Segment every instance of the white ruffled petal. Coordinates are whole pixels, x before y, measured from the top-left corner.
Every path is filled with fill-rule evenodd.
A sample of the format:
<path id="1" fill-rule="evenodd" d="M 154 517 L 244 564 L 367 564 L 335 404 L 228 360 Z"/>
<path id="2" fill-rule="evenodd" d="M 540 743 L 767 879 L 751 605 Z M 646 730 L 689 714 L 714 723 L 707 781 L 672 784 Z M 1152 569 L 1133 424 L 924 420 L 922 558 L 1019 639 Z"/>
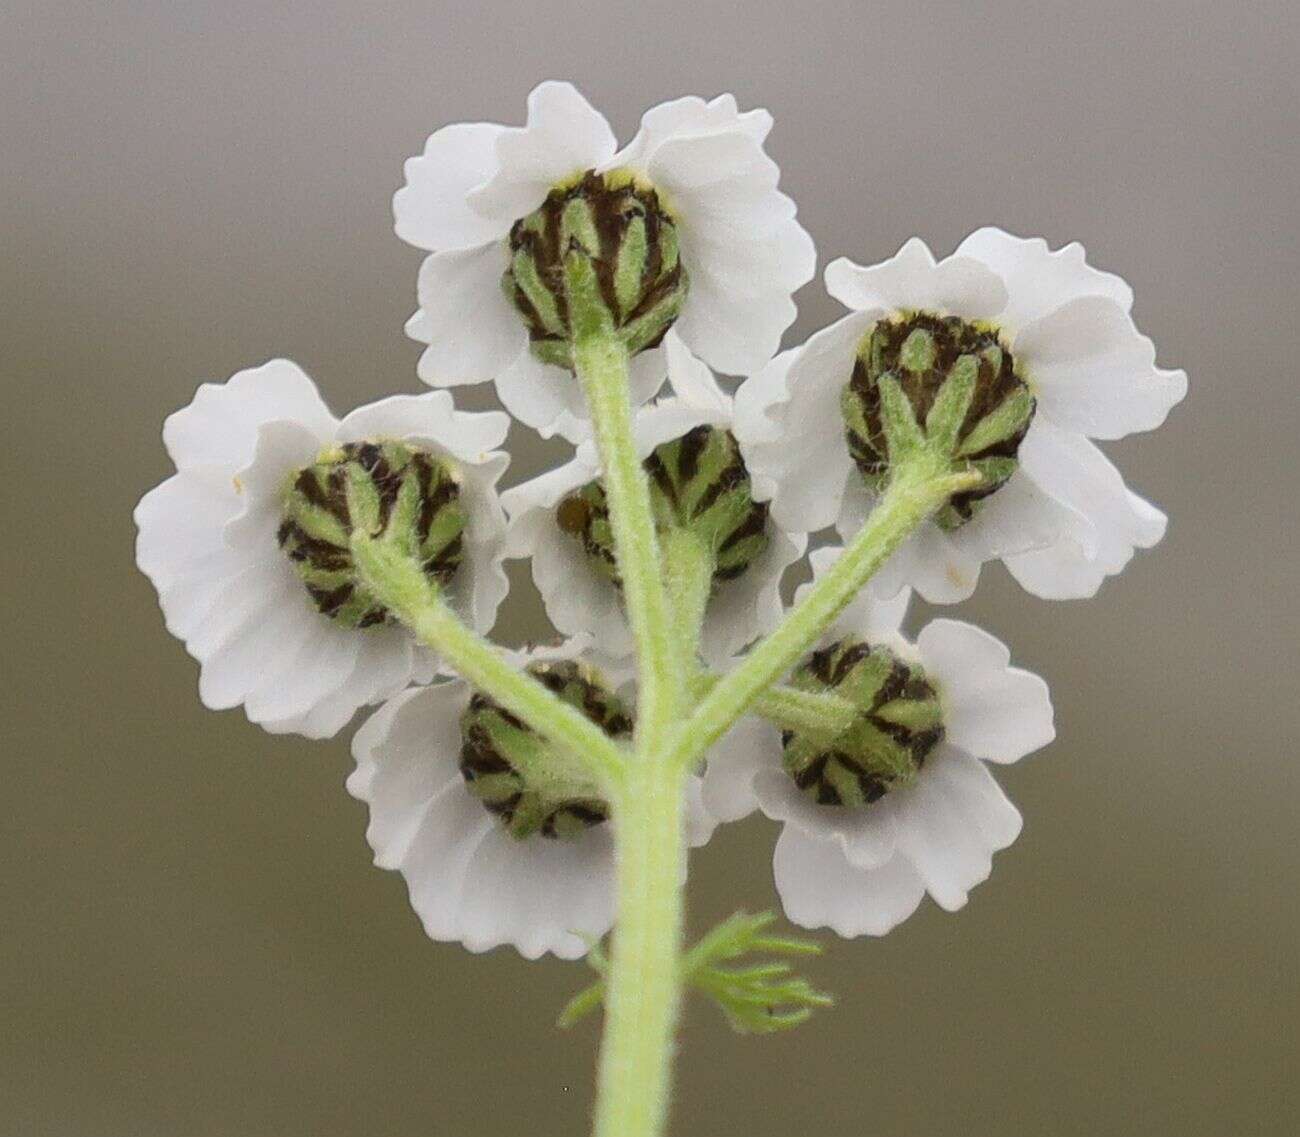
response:
<path id="1" fill-rule="evenodd" d="M 507 263 L 505 244 L 493 243 L 474 248 L 435 253 L 426 258 L 419 272 L 418 291 L 422 314 L 407 323 L 407 331 L 429 344 L 419 360 L 417 374 L 427 384 L 443 387 L 490 381 L 527 350 L 527 331 L 521 316 L 512 306 L 500 285 Z"/>
<path id="2" fill-rule="evenodd" d="M 1043 238 L 1018 238 L 996 227 L 984 227 L 971 234 L 958 247 L 954 255 L 978 260 L 1001 277 L 1008 291 L 1008 302 L 999 320 L 1013 333 L 1080 296 L 1105 296 L 1113 300 L 1127 312 L 1133 306 L 1132 290 L 1122 278 L 1096 269 L 1086 264 L 1084 248 L 1077 241 L 1052 252 Z"/>
<path id="3" fill-rule="evenodd" d="M 1013 345 L 1017 361 L 1031 384 L 1038 400 L 1038 413 L 1059 426 L 1094 438 L 1117 439 L 1135 432 L 1156 429 L 1187 392 L 1187 377 L 1184 371 L 1166 371 L 1156 367 L 1153 341 L 1139 332 L 1127 312 L 1111 298 L 1092 296 L 1074 299 L 1024 328 Z"/>
<path id="4" fill-rule="evenodd" d="M 717 416 L 719 420 L 730 420 L 733 411 L 732 400 L 721 388 L 709 366 L 691 352 L 675 331 L 670 330 L 664 339 L 663 346 L 667 367 L 667 378 L 674 395 L 686 405 L 699 408 Z"/>
<path id="5" fill-rule="evenodd" d="M 400 870 L 407 881 L 413 905 L 432 939 L 461 941 L 474 952 L 510 943 L 529 959 L 550 951 L 563 958 L 577 958 L 587 951 L 581 934 L 599 937 L 607 931 L 613 920 L 612 847 L 608 826 L 595 827 L 571 840 L 515 840 L 500 826 L 466 788 L 457 766 L 461 743 L 459 720 L 469 698 L 469 688 L 458 680 L 406 692 L 387 703 L 359 731 L 352 746 L 358 767 L 348 781 L 349 791 L 370 805 L 371 819 L 367 834 L 378 866 Z"/>
<path id="6" fill-rule="evenodd" d="M 758 800 L 753 784 L 756 773 L 764 769 L 780 770 L 782 749 L 779 729 L 757 716 L 744 716 L 709 750 L 706 770 L 703 780 L 703 804 L 710 814 L 720 822 L 730 822 L 742 819 L 758 808 Z"/>
<path id="7" fill-rule="evenodd" d="M 775 355 L 782 335 L 797 313 L 790 295 L 810 279 L 815 268 L 815 250 L 808 234 L 796 221 L 794 204 L 776 189 L 780 171 L 764 151 L 756 132 L 734 127 L 729 130 L 675 134 L 654 147 L 645 160 L 645 173 L 669 202 L 678 226 L 682 263 L 692 281 L 684 307 L 674 328 L 692 351 L 723 373 L 740 374 L 755 371 Z"/>
<path id="8" fill-rule="evenodd" d="M 525 958 L 536 959 L 548 951 L 563 959 L 578 959 L 587 953 L 589 940 L 601 938 L 613 924 L 615 900 L 612 839 L 606 826 L 595 827 L 569 840 L 518 840 L 496 825 L 475 849 L 467 869 L 456 916 L 457 938 L 471 951 L 479 952 L 503 945 L 514 946 Z"/>
<path id="9" fill-rule="evenodd" d="M 953 912 L 966 904 L 969 890 L 989 877 L 992 865 L 992 853 L 1011 844 L 1020 833 L 1021 817 L 981 762 L 944 743 L 930 757 L 914 787 L 890 795 L 898 799 L 897 843 L 899 855 L 909 860 L 930 894 L 941 907 Z"/>
<path id="10" fill-rule="evenodd" d="M 939 689 L 946 738 L 955 746 L 978 758 L 1001 763 L 1013 762 L 1049 744 L 1054 738 L 1053 710 L 1047 685 L 1038 675 L 1010 666 L 1010 652 L 999 640 L 975 626 L 954 620 L 938 619 L 926 625 L 916 643 L 926 673 Z"/>
<path id="11" fill-rule="evenodd" d="M 263 423 L 279 420 L 294 421 L 323 441 L 331 437 L 337 424 L 311 379 L 294 362 L 276 358 L 258 367 L 238 372 L 223 384 L 201 384 L 190 404 L 166 418 L 163 430 L 164 445 L 179 471 L 208 466 L 221 466 L 232 474 L 250 461 L 257 444 L 257 433 Z"/>
<path id="12" fill-rule="evenodd" d="M 834 260 L 825 271 L 825 283 L 829 293 L 847 307 L 856 310 L 920 310 L 961 316 L 968 319 L 990 319 L 1002 312 L 1007 302 L 1007 290 L 996 274 L 974 259 L 958 255 L 937 263 L 925 242 L 915 237 L 908 240 L 894 257 L 875 266 L 863 267 L 845 258 Z"/>
<path id="13" fill-rule="evenodd" d="M 783 369 L 775 364 L 741 386 L 737 396 L 738 441 L 759 496 L 770 494 L 773 519 L 786 532 L 812 532 L 834 523 L 840 511 L 846 483 L 853 469 L 840 408 L 840 393 L 850 380 L 857 346 L 880 313 L 853 313 L 812 336 Z M 760 428 L 763 416 L 772 424 L 768 431 Z"/>
<path id="14" fill-rule="evenodd" d="M 836 842 L 817 839 L 792 827 L 785 827 L 777 842 L 774 857 L 774 880 L 787 917 L 797 925 L 811 929 L 827 927 L 846 938 L 868 935 L 879 936 L 886 934 L 914 912 L 925 894 L 925 886 L 906 858 L 897 855 L 880 867 L 865 870 L 851 865 Z"/>
<path id="15" fill-rule="evenodd" d="M 644 170 L 649 159 L 663 143 L 673 138 L 740 130 L 760 144 L 764 142 L 772 126 L 772 116 L 763 108 L 740 113 L 733 95 L 725 94 L 707 102 L 698 96 L 686 96 L 662 103 L 645 112 L 639 130 L 630 143 L 606 163 L 609 169 L 624 168 Z"/>
<path id="16" fill-rule="evenodd" d="M 870 643 L 892 640 L 898 635 L 911 599 L 911 589 L 902 587 L 890 597 L 882 598 L 865 589 L 857 595 L 828 628 L 825 638 L 836 639 L 845 636 L 858 637 Z M 795 603 L 799 603 L 815 582 L 821 579 L 843 553 L 843 546 L 825 546 L 815 550 L 808 556 L 813 574 L 813 582 L 803 584 L 795 591 Z"/>
<path id="17" fill-rule="evenodd" d="M 983 558 L 972 550 L 968 544 L 956 540 L 931 521 L 922 523 L 898 548 L 871 580 L 869 588 L 878 599 L 887 599 L 897 596 L 900 591 L 910 587 L 931 604 L 956 603 L 969 598 L 978 584 Z M 860 521 L 847 523 L 843 517 L 838 525 L 842 539 L 849 542 L 860 527 Z"/>
<path id="18" fill-rule="evenodd" d="M 582 450 L 579 456 L 565 465 L 508 490 L 502 497 L 510 516 L 506 554 L 512 558 L 531 557 L 531 572 L 553 626 L 567 636 L 591 635 L 605 653 L 617 658 L 629 655 L 635 648 L 617 589 L 593 569 L 580 542 L 560 529 L 554 512 L 560 501 L 569 493 L 599 476 L 599 466 L 594 460 L 586 461 Z"/>
<path id="19" fill-rule="evenodd" d="M 428 137 L 423 153 L 407 160 L 404 170 L 406 183 L 393 197 L 396 234 L 403 240 L 419 248 L 436 251 L 468 248 L 506 237 L 510 221 L 483 215 L 469 206 L 468 194 L 492 178 L 497 172 L 496 145 L 506 127 L 489 123 L 467 123 L 448 125 Z"/>
<path id="20" fill-rule="evenodd" d="M 337 438 L 342 443 L 381 439 L 392 439 L 426 444 L 461 462 L 481 464 L 489 460 L 489 453 L 502 445 L 508 433 L 510 422 L 508 415 L 498 411 L 466 412 L 457 410 L 451 394 L 445 391 L 431 391 L 420 395 L 396 395 L 358 408 L 346 416 L 338 427 Z"/>
<path id="21" fill-rule="evenodd" d="M 505 220 L 507 225 L 537 209 L 555 184 L 579 172 L 599 167 L 615 153 L 616 141 L 607 122 L 570 83 L 551 81 L 540 83 L 529 95 L 526 126 L 503 130 L 496 142 L 497 171 L 491 180 L 468 195 L 471 208 L 487 218 Z"/>
<path id="22" fill-rule="evenodd" d="M 932 604 L 950 604 L 967 599 L 975 591 L 983 564 L 1031 549 L 1045 547 L 1071 534 L 1087 541 L 1091 531 L 1086 519 L 1019 472 L 980 504 L 973 519 L 954 530 L 944 530 L 932 521 L 923 522 L 889 559 L 872 580 L 871 589 L 877 597 L 888 598 L 909 585 Z M 876 499 L 853 473 L 850 477 L 837 527 L 846 544 L 860 531 Z"/>
<path id="23" fill-rule="evenodd" d="M 138 532 L 136 551 L 137 564 L 156 587 L 169 633 L 185 640 L 210 608 L 213 594 L 225 579 L 244 570 L 247 564 L 246 555 L 227 546 L 223 539 L 224 527 L 243 507 L 230 475 L 223 467 L 185 469 L 145 494 L 133 513 Z"/>
<path id="24" fill-rule="evenodd" d="M 461 742 L 459 719 L 468 704 L 470 693 L 465 683 L 452 681 L 425 688 L 412 688 L 388 701 L 363 724 L 352 741 L 352 752 L 357 765 L 347 782 L 348 791 L 371 806 L 367 839 L 375 852 L 377 865 L 388 869 L 399 867 L 418 829 L 423 809 L 442 789 L 461 779 L 457 763 Z"/>
<path id="25" fill-rule="evenodd" d="M 1137 548 L 1151 548 L 1163 538 L 1167 520 L 1162 512 L 1126 488 L 1120 474 L 1099 449 L 1082 436 L 1037 420 L 1020 449 L 1023 476 L 1038 487 L 1042 495 L 1055 501 L 1073 523 L 1063 524 L 1058 535 L 1043 547 L 1005 557 L 1008 568 L 1028 591 L 1048 599 L 1084 598 L 1094 595 L 1104 579 L 1124 569 Z"/>
<path id="26" fill-rule="evenodd" d="M 779 766 L 756 770 L 752 780 L 755 795 L 764 814 L 819 840 L 834 841 L 852 864 L 861 868 L 874 868 L 886 864 L 894 854 L 897 828 L 896 797 L 905 791 L 895 791 L 869 806 L 857 809 L 820 805 L 800 790 L 785 770 Z"/>

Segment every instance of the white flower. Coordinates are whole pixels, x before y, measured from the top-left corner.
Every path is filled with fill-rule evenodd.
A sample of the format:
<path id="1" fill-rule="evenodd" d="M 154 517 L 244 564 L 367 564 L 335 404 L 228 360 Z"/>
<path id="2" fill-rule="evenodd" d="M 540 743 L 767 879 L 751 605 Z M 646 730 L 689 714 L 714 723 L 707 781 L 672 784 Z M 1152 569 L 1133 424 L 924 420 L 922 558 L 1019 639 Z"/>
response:
<path id="1" fill-rule="evenodd" d="M 572 461 L 506 491 L 501 497 L 510 519 L 507 540 L 507 557 L 531 557 L 532 574 L 552 623 L 565 635 L 590 634 L 602 651 L 619 658 L 635 650 L 619 592 L 608 575 L 597 572 L 578 537 L 562 530 L 557 520 L 557 507 L 570 493 L 601 477 L 601 462 L 588 430 Z M 777 624 L 783 611 L 779 588 L 785 569 L 803 555 L 807 537 L 782 531 L 768 516 L 766 523 L 767 546 L 739 577 L 718 582 L 706 610 L 700 650 L 710 663 L 725 661 Z M 718 386 L 707 366 L 691 355 L 672 331 L 664 340 L 674 397 L 635 411 L 634 430 L 638 454 L 645 459 L 655 448 L 703 425 L 731 430 L 733 417 L 732 401 Z"/>
<path id="2" fill-rule="evenodd" d="M 530 960 L 548 952 L 567 959 L 578 958 L 613 925 L 615 910 L 613 821 L 600 821 L 562 837 L 515 836 L 469 787 L 462 770 L 463 722 L 473 692 L 463 681 L 455 679 L 408 690 L 387 701 L 358 731 L 352 745 L 357 767 L 347 780 L 347 789 L 371 808 L 367 837 L 378 867 L 400 871 L 407 882 L 411 903 L 432 940 L 459 941 L 476 953 L 508 943 Z M 591 654 L 585 641 L 573 641 L 558 648 L 516 653 L 517 665 L 571 659 L 595 666 L 604 680 L 624 694 L 631 673 Z M 702 806 L 699 778 L 687 784 L 687 837 L 693 847 L 707 842 L 716 823 Z"/>
<path id="3" fill-rule="evenodd" d="M 756 369 L 769 359 L 796 313 L 790 294 L 812 278 L 816 258 L 811 239 L 796 221 L 794 203 L 776 189 L 779 171 L 762 147 L 773 120 L 764 110 L 739 113 L 733 96 L 677 99 L 647 111 L 638 134 L 621 151 L 606 120 L 568 83 L 544 82 L 529 95 L 527 124 L 519 129 L 485 123 L 448 125 L 431 135 L 422 154 L 406 162 L 406 183 L 393 199 L 398 236 L 432 253 L 419 272 L 419 309 L 408 325 L 408 334 L 429 345 L 418 364 L 420 377 L 436 387 L 495 380 L 501 401 L 516 417 L 546 434 L 567 433 L 586 415 L 579 386 L 567 369 L 542 363 L 532 354 L 524 321 L 501 287 L 510 260 L 508 239 L 514 223 L 540 207 L 552 190 L 583 172 L 625 171 L 654 189 L 674 221 L 690 290 L 675 326 L 687 345 L 719 371 L 738 374 Z M 633 359 L 632 395 L 637 403 L 654 396 L 664 380 L 662 353 L 649 349 Z"/>
<path id="4" fill-rule="evenodd" d="M 738 431 L 750 470 L 771 497 L 777 522 L 813 530 L 835 523 L 846 541 L 858 531 L 873 500 L 849 453 L 840 401 L 862 340 L 878 321 L 895 314 L 921 312 L 993 326 L 1037 404 L 1018 452 L 1019 467 L 1008 482 L 982 501 L 972 520 L 950 529 L 929 521 L 898 551 L 872 584 L 880 596 L 911 584 L 930 602 L 954 602 L 972 594 L 983 562 L 1001 557 L 1026 590 L 1056 600 L 1094 595 L 1104 578 L 1122 570 L 1136 548 L 1150 547 L 1162 538 L 1167 520 L 1159 510 L 1127 489 L 1119 472 L 1089 439 L 1112 439 L 1157 427 L 1186 392 L 1186 373 L 1158 369 L 1152 342 L 1139 333 L 1130 315 L 1132 291 L 1119 277 L 1090 268 L 1078 243 L 1051 252 L 1042 239 L 1024 240 L 989 227 L 969 235 L 952 256 L 937 263 L 923 242 L 910 239 L 892 260 L 864 269 L 841 257 L 825 270 L 828 291 L 853 311 L 747 382 L 737 396 Z"/>
<path id="5" fill-rule="evenodd" d="M 203 704 L 215 709 L 243 704 L 249 718 L 271 731 L 326 738 L 341 729 L 360 706 L 381 700 L 415 681 L 429 681 L 435 662 L 400 625 L 348 628 L 321 612 L 279 542 L 287 482 L 293 472 L 314 463 L 325 447 L 379 439 L 409 442 L 453 467 L 460 480 L 460 500 L 469 512 L 463 535 L 463 560 L 450 587 L 450 599 L 465 620 L 486 633 L 508 588 L 502 567 L 504 518 L 494 486 L 509 462 L 496 448 L 506 436 L 510 420 L 501 412 L 474 414 L 455 411 L 449 392 L 392 397 L 355 410 L 340 422 L 330 413 L 310 378 L 292 361 L 276 360 L 238 373 L 225 383 L 200 385 L 191 403 L 166 419 L 163 440 L 178 472 L 145 495 L 135 510 L 138 564 L 156 586 L 167 626 L 201 665 L 199 690 Z"/>
<path id="6" fill-rule="evenodd" d="M 924 760 L 911 785 L 891 789 L 879 799 L 860 807 L 819 804 L 797 787 L 782 765 L 782 738 L 775 727 L 757 718 L 745 718 L 713 749 L 705 780 L 705 804 L 721 822 L 741 818 L 756 808 L 784 825 L 773 857 L 776 885 L 789 919 L 806 928 L 827 926 L 844 936 L 883 935 L 913 912 L 926 892 L 949 912 L 964 906 L 969 890 L 990 875 L 992 853 L 1014 842 L 1022 820 L 983 764 L 1013 762 L 1055 738 L 1047 686 L 1035 675 L 1009 666 L 1009 652 L 997 639 L 968 624 L 940 618 L 926 626 L 913 646 L 897 632 L 909 597 L 905 591 L 886 603 L 861 594 L 826 634 L 824 645 L 848 637 L 889 648 L 900 661 L 918 666 L 937 693 L 945 734 Z M 821 576 L 842 550 L 821 548 L 811 555 L 815 576 Z"/>

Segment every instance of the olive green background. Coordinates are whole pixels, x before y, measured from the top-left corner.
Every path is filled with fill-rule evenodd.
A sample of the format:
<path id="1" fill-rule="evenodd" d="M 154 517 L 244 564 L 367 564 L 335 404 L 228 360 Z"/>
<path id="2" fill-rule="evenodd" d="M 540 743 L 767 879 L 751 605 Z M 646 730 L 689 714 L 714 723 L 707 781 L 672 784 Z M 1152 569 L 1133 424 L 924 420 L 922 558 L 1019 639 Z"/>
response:
<path id="1" fill-rule="evenodd" d="M 5 766 L 0 879 L 0 1133 L 60 1137 L 443 1137 L 582 1134 L 590 1107 L 595 1026 L 560 1035 L 550 1021 L 585 969 L 426 942 L 397 877 L 371 868 L 362 807 L 343 792 L 348 743 L 277 738 L 197 703 L 195 666 L 163 629 L 151 587 L 133 568 L 132 504 L 168 471 L 158 426 L 199 384 L 281 353 L 304 364 L 339 411 L 392 391 L 414 391 L 417 347 L 402 336 L 420 255 L 392 236 L 389 198 L 428 132 L 451 120 L 520 121 L 526 92 L 543 77 L 574 77 L 626 138 L 644 107 L 680 93 L 729 91 L 776 114 L 770 148 L 821 254 L 880 260 L 917 232 L 944 253 L 977 224 L 1085 243 L 1094 262 L 1128 277 L 1163 364 L 1189 370 L 1192 394 L 1161 431 L 1110 447 L 1131 483 L 1171 513 L 1170 536 L 1089 602 L 1047 603 L 1023 595 L 999 567 L 959 613 L 987 625 L 1054 685 L 1060 741 L 1000 777 L 1026 815 L 1025 833 L 958 916 L 926 906 L 885 941 L 836 941 L 811 970 L 841 1001 L 814 1024 L 779 1039 L 737 1039 L 700 1003 L 685 1018 L 674 1135 L 1293 1134 L 1297 1127 L 1297 830 L 1296 567 L 1298 26 L 1290 3 L 950 3 L 302 3 L 7 0 L 0 12 L 0 352 L 4 389 Z M 772 826 L 759 820 L 728 828 L 695 858 L 690 909 L 696 930 L 738 907 L 770 906 Z M 517 642 L 545 628 L 526 573 L 518 572 L 498 633 Z M 564 451 L 515 430 L 516 475 L 535 474 Z M 816 283 L 801 296 L 800 337 L 837 315 Z"/>

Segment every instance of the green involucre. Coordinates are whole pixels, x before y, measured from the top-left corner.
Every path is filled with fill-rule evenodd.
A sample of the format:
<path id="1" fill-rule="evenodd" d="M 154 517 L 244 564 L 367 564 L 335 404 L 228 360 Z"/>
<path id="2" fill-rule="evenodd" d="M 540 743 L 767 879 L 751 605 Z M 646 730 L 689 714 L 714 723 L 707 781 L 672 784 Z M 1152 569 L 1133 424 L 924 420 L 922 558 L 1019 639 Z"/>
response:
<path id="1" fill-rule="evenodd" d="M 830 739 L 820 732 L 783 731 L 784 765 L 798 787 L 820 805 L 859 807 L 874 802 L 893 789 L 910 784 L 944 734 L 938 694 L 918 666 L 901 661 L 890 649 L 846 637 L 811 654 L 792 676 L 791 684 L 796 690 L 833 693 L 858 708 L 850 726 Z"/>
<path id="2" fill-rule="evenodd" d="M 677 227 L 653 188 L 619 170 L 603 174 L 592 171 L 553 189 L 539 208 L 515 223 L 509 236 L 510 263 L 503 280 L 507 295 L 526 321 L 534 354 L 544 362 L 572 369 L 575 327 L 566 275 L 566 259 L 577 254 L 589 263 L 597 280 L 601 305 L 608 311 L 612 332 L 631 355 L 658 344 L 679 315 L 688 291 L 688 277 L 679 260 Z"/>
<path id="3" fill-rule="evenodd" d="M 462 747 L 459 768 L 470 789 L 517 839 L 537 833 L 549 838 L 569 838 L 608 819 L 609 809 L 591 778 L 575 767 L 571 760 L 519 718 L 485 694 L 475 691 L 461 720 Z M 570 660 L 532 663 L 524 670 L 565 703 L 577 709 L 612 739 L 627 740 L 632 734 L 633 718 L 624 701 L 607 687 L 601 675 L 592 667 Z"/>
<path id="4" fill-rule="evenodd" d="M 320 612 L 348 627 L 362 628 L 388 622 L 390 611 L 358 577 L 350 545 L 357 532 L 391 544 L 418 560 L 427 578 L 441 587 L 449 584 L 462 560 L 466 512 L 460 498 L 460 476 L 446 461 L 407 444 L 392 441 L 349 443 L 325 451 L 313 464 L 293 474 L 285 490 L 282 521 L 276 536 Z"/>
<path id="5" fill-rule="evenodd" d="M 911 446 L 926 446 L 950 459 L 952 470 L 974 469 L 983 477 L 980 486 L 954 495 L 935 515 L 938 524 L 951 530 L 971 519 L 979 501 L 998 490 L 1017 469 L 1017 453 L 1035 412 L 1035 400 L 995 327 L 916 311 L 878 322 L 863 340 L 841 403 L 851 455 L 867 485 L 878 492 Z M 890 399 L 896 391 L 903 399 Z"/>
<path id="6" fill-rule="evenodd" d="M 681 437 L 657 447 L 642 465 L 649 476 L 651 506 L 655 525 L 661 537 L 669 530 L 686 530 L 700 541 L 713 563 L 714 585 L 740 577 L 768 548 L 768 504 L 753 501 L 750 479 L 733 436 L 723 429 L 702 424 Z M 616 584 L 620 583 L 606 493 L 601 481 L 593 481 L 570 494 L 559 504 L 556 517 L 560 528 L 581 542 L 595 570 Z"/>

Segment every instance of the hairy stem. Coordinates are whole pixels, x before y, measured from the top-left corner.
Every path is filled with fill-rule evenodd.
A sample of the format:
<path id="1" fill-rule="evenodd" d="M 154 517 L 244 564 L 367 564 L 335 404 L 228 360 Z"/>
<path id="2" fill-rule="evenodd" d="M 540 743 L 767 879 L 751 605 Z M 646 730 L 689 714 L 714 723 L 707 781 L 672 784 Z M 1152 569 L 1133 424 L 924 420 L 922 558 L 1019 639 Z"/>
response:
<path id="1" fill-rule="evenodd" d="M 675 765 L 692 766 L 755 702 L 793 666 L 916 526 L 938 509 L 952 494 L 979 483 L 979 473 L 950 473 L 923 453 L 899 469 L 862 528 L 825 575 L 810 588 L 774 632 L 752 649 L 738 667 L 720 680 L 676 732 L 668 760 Z"/>
<path id="2" fill-rule="evenodd" d="M 370 590 L 424 643 L 439 653 L 466 681 L 521 718 L 542 735 L 571 752 L 595 776 L 605 783 L 620 779 L 627 764 L 623 751 L 595 724 L 575 707 L 567 704 L 530 675 L 516 668 L 498 649 L 466 626 L 446 603 L 412 556 L 389 544 L 358 533 L 352 539 L 352 555 Z"/>
<path id="3" fill-rule="evenodd" d="M 693 677 L 699 670 L 698 656 L 704 617 L 713 582 L 714 558 L 701 539 L 685 529 L 673 529 L 666 534 L 663 543 L 664 575 L 669 602 L 673 613 L 673 630 L 676 642 L 678 665 L 686 677 Z"/>
<path id="4" fill-rule="evenodd" d="M 575 328 L 574 363 L 584 390 L 603 467 L 603 477 L 628 619 L 636 642 L 639 669 L 637 741 L 644 755 L 658 750 L 672 727 L 683 692 L 683 678 L 674 664 L 674 645 L 670 610 L 660 570 L 660 554 L 646 475 L 636 450 L 629 397 L 628 351 L 590 308 L 605 312 L 593 279 L 588 286 L 585 262 L 570 266 L 569 293 Z"/>
<path id="5" fill-rule="evenodd" d="M 851 726 L 857 712 L 853 702 L 829 692 L 806 691 L 787 686 L 774 685 L 761 693 L 755 700 L 752 708 L 755 713 L 781 728 L 826 738 L 832 740 Z M 697 677 L 694 683 L 694 689 L 698 698 L 703 698 L 721 682 L 722 676 L 705 674 Z"/>
<path id="6" fill-rule="evenodd" d="M 680 1002 L 680 963 L 684 902 L 682 883 L 686 857 L 683 811 L 683 774 L 642 754 L 615 798 L 614 811 L 618 849 L 617 879 L 619 914 L 607 978 L 605 1030 L 599 1064 L 596 1137 L 659 1137 L 663 1130 L 669 1102 L 674 1038 Z"/>

